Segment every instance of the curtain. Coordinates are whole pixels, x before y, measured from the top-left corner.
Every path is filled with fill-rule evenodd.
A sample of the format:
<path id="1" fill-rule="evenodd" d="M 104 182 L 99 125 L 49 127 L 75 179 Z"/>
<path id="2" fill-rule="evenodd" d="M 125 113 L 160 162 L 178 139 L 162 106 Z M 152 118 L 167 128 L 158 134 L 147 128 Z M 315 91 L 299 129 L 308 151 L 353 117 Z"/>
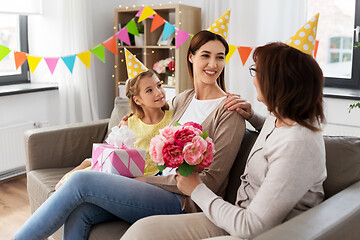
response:
<path id="1" fill-rule="evenodd" d="M 227 1 L 215 0 L 206 1 L 202 14 L 203 24 L 203 29 L 207 28 L 229 8 L 231 11 L 229 33 L 227 40 L 229 44 L 237 46 L 249 46 L 254 47 L 266 44 L 266 43 L 276 41 L 285 41 L 297 32 L 297 31 L 306 21 L 306 0 L 294 0 L 290 1 L 286 0 L 251 0 L 231 0 Z M 257 112 L 266 113 L 266 107 L 255 99 L 257 95 L 248 68 L 253 63 L 251 54 L 244 67 L 236 50 L 232 57 L 226 65 L 226 85 L 229 92 L 239 94 L 252 103 L 253 107 Z"/>
<path id="2" fill-rule="evenodd" d="M 41 14 L 42 12 L 42 0 L 0 0 L 1 7 L 0 10 L 0 14 L 4 13 L 7 14 L 19 14 L 23 15 L 36 14 Z"/>
<path id="3" fill-rule="evenodd" d="M 93 36 L 91 22 L 91 4 L 88 4 L 86 0 L 54 0 L 52 1 L 44 1 L 43 6 L 43 14 L 39 16 L 29 16 L 29 54 L 34 56 L 51 57 L 68 56 L 88 50 L 91 46 Z M 94 68 L 87 69 L 80 60 L 76 57 L 74 68 L 72 74 L 60 58 L 53 74 L 51 74 L 43 58 L 31 77 L 32 83 L 47 82 L 58 82 L 60 103 L 59 110 L 59 123 L 63 124 L 66 123 L 95 120 L 99 118 L 97 110 L 97 93 L 95 89 L 94 74 Z"/>

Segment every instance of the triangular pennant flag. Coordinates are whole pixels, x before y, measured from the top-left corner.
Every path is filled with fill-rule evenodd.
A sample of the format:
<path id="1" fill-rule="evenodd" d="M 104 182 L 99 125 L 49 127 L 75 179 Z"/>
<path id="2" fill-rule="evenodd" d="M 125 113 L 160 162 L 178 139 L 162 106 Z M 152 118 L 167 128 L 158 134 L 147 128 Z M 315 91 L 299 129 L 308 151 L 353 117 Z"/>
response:
<path id="1" fill-rule="evenodd" d="M 127 29 L 126 25 L 125 27 L 124 27 L 118 31 L 115 35 L 118 39 L 124 42 L 128 45 L 131 45 Z"/>
<path id="2" fill-rule="evenodd" d="M 316 58 L 318 49 L 319 42 L 320 41 L 316 40 L 314 51 L 314 58 Z"/>
<path id="3" fill-rule="evenodd" d="M 164 41 L 165 40 L 175 31 L 175 27 L 168 22 L 166 21 L 163 32 L 162 40 Z"/>
<path id="4" fill-rule="evenodd" d="M 108 39 L 101 44 L 109 50 L 116 55 L 118 55 L 116 43 L 116 39 L 114 35 Z"/>
<path id="5" fill-rule="evenodd" d="M 27 54 L 23 52 L 14 51 L 14 56 L 16 68 L 16 70 L 21 66 L 22 66 L 25 61 L 27 58 Z"/>
<path id="6" fill-rule="evenodd" d="M 285 43 L 289 46 L 294 48 L 306 54 L 313 55 L 314 55 L 314 50 L 316 42 L 316 40 L 317 26 L 319 17 L 319 13 L 318 13 L 307 22 L 302 28 L 297 31 L 295 35 L 288 39 Z"/>
<path id="7" fill-rule="evenodd" d="M 233 45 L 229 45 L 229 51 L 227 55 L 226 56 L 226 60 L 225 58 L 226 64 L 228 62 L 237 48 L 237 47 Z"/>
<path id="8" fill-rule="evenodd" d="M 11 51 L 10 49 L 2 45 L 0 45 L 0 61 L 8 55 Z"/>
<path id="9" fill-rule="evenodd" d="M 131 35 L 135 35 L 139 37 L 139 34 L 137 26 L 135 22 L 135 19 L 133 19 L 129 21 L 126 26 L 127 28 L 128 33 L 133 34 Z"/>
<path id="10" fill-rule="evenodd" d="M 251 47 L 244 47 L 240 46 L 239 48 L 238 46 L 238 51 L 243 65 L 245 65 L 246 62 L 253 48 Z"/>
<path id="11" fill-rule="evenodd" d="M 98 45 L 91 49 L 89 50 L 104 63 L 105 63 L 105 55 L 104 46 L 102 44 L 98 44 Z"/>
<path id="12" fill-rule="evenodd" d="M 72 73 L 76 57 L 76 54 L 74 55 L 63 57 L 61 57 L 63 61 L 71 73 Z"/>
<path id="13" fill-rule="evenodd" d="M 165 21 L 159 14 L 155 14 L 154 18 L 152 22 L 151 28 L 151 32 L 152 32 L 165 23 Z"/>
<path id="14" fill-rule="evenodd" d="M 231 11 L 229 10 L 227 10 L 224 14 L 211 25 L 207 30 L 216 34 L 218 34 L 222 36 L 225 40 L 227 38 L 230 16 Z"/>
<path id="15" fill-rule="evenodd" d="M 47 57 L 44 58 L 51 73 L 52 75 L 55 69 L 59 58 L 58 57 L 56 58 L 45 58 Z"/>
<path id="16" fill-rule="evenodd" d="M 142 72 L 144 72 L 148 71 L 148 68 L 141 63 L 132 53 L 125 48 L 124 47 L 125 53 L 126 63 L 128 75 L 128 79 L 130 79 L 134 78 L 139 74 Z"/>
<path id="17" fill-rule="evenodd" d="M 83 62 L 85 66 L 89 69 L 90 65 L 91 57 L 91 52 L 89 51 L 85 51 L 87 52 L 83 52 L 79 54 L 77 54 L 77 55 L 82 62 Z"/>
<path id="18" fill-rule="evenodd" d="M 137 13 L 135 16 L 136 17 L 140 17 L 142 12 L 144 8 L 143 6 Z"/>
<path id="19" fill-rule="evenodd" d="M 156 12 L 148 6 L 145 6 L 142 11 L 140 16 L 138 20 L 138 22 L 140 22 L 153 15 L 157 13 Z"/>
<path id="20" fill-rule="evenodd" d="M 190 36 L 190 34 L 180 29 L 177 29 L 176 32 L 176 37 L 175 41 L 176 49 L 180 47 Z"/>
<path id="21" fill-rule="evenodd" d="M 29 66 L 31 73 L 34 73 L 35 70 L 42 58 L 43 57 L 39 57 L 29 56 L 27 58 Z"/>

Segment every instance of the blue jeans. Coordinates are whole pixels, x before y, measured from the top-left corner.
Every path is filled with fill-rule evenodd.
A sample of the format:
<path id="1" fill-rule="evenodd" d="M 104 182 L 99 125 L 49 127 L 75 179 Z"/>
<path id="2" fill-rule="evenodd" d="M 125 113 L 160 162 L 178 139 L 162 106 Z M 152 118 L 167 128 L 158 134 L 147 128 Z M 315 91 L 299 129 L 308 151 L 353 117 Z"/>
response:
<path id="1" fill-rule="evenodd" d="M 102 222 L 109 221 L 120 218 L 125 221 L 132 223 L 139 219 L 152 215 L 173 214 L 183 213 L 179 197 L 175 194 L 167 191 L 155 186 L 132 179 L 112 174 L 90 171 L 78 171 L 71 176 L 51 197 L 44 202 L 15 234 L 14 236 L 16 240 L 44 239 L 50 236 L 64 224 L 64 239 L 87 239 L 92 225 Z"/>

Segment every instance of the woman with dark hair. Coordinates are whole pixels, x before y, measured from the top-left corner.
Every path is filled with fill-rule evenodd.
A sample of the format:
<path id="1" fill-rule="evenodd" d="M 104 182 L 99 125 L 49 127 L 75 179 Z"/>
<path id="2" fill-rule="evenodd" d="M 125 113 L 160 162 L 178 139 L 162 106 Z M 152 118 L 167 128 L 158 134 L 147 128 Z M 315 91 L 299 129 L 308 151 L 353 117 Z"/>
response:
<path id="1" fill-rule="evenodd" d="M 106 173 L 89 171 L 75 172 L 63 186 L 44 202 L 15 235 L 15 239 L 43 239 L 51 235 L 64 224 L 64 239 L 87 239 L 92 225 L 107 221 L 121 219 L 130 223 L 147 216 L 163 214 L 180 214 L 200 211 L 194 202 L 177 188 L 176 175 L 140 177 L 133 179 Z M 183 123 L 190 121 L 201 124 L 213 140 L 216 150 L 213 163 L 198 174 L 203 182 L 216 194 L 223 196 L 227 185 L 229 172 L 239 149 L 245 130 L 245 121 L 236 111 L 229 111 L 223 106 L 226 99 L 224 79 L 225 56 L 228 52 L 228 45 L 222 37 L 208 31 L 201 31 L 193 37 L 190 43 L 187 58 L 190 73 L 194 83 L 194 89 L 184 91 L 173 100 L 174 112 L 172 123 L 176 122 Z M 153 229 L 146 234 L 159 236 L 158 232 Z"/>
<path id="2" fill-rule="evenodd" d="M 317 205 L 322 201 L 324 196 L 323 183 L 326 177 L 325 150 L 320 124 L 324 121 L 322 91 L 324 80 L 321 69 L 313 57 L 283 43 L 271 43 L 264 46 L 258 47 L 253 54 L 254 65 L 249 68 L 258 94 L 257 99 L 266 105 L 270 113 L 266 119 L 254 114 L 250 104 L 243 100 L 239 101 L 236 96 L 230 97 L 227 102 L 238 101 L 235 106 L 240 114 L 250 122 L 260 133 L 249 155 L 237 194 L 235 206 L 225 201 L 205 185 L 197 173 L 193 173 L 188 178 L 177 174 L 177 183 L 178 189 L 188 196 L 202 209 L 203 213 L 168 216 L 155 216 L 139 220 L 125 234 L 122 239 L 200 239 L 225 235 L 229 235 L 247 239 L 252 238 L 277 225 Z M 164 229 L 162 236 L 155 238 L 143 234 L 156 225 Z"/>

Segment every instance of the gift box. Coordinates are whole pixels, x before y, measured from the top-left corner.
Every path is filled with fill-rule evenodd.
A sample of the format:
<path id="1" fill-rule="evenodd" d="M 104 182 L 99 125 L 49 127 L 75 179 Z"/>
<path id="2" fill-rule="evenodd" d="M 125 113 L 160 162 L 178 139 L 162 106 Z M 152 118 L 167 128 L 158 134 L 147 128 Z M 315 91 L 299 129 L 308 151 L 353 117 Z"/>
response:
<path id="1" fill-rule="evenodd" d="M 92 170 L 96 171 L 105 172 L 122 175 L 128 177 L 134 177 L 143 176 L 144 174 L 146 151 L 142 149 L 130 149 L 125 147 L 117 148 L 112 145 L 99 143 L 93 143 L 92 160 Z"/>

